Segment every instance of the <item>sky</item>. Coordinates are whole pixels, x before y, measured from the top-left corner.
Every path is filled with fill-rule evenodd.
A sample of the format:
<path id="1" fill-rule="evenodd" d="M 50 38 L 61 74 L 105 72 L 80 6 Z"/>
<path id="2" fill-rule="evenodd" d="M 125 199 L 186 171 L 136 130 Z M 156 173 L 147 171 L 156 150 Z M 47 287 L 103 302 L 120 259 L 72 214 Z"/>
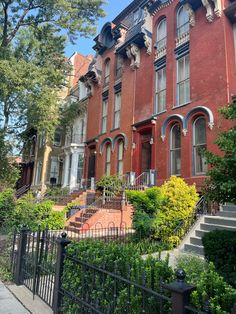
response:
<path id="1" fill-rule="evenodd" d="M 105 23 L 110 21 L 111 22 L 123 9 L 133 1 L 131 0 L 108 0 L 106 5 L 103 7 L 106 13 L 105 17 L 99 19 L 98 24 L 97 30 L 97 34 L 99 33 Z M 95 44 L 94 40 L 92 39 L 96 37 L 95 36 L 90 37 L 92 38 L 79 38 L 76 44 L 74 46 L 70 43 L 68 43 L 65 51 L 67 57 L 70 57 L 74 52 L 78 52 L 84 55 L 93 54 L 95 54 L 95 52 L 92 48 Z"/>

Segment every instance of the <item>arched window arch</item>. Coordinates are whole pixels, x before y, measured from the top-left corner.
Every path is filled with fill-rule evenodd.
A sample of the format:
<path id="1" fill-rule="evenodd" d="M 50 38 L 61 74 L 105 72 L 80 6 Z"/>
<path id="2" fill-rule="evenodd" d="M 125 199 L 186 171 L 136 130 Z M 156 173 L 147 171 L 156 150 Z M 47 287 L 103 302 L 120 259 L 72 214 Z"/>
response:
<path id="1" fill-rule="evenodd" d="M 180 175 L 181 173 L 181 134 L 180 125 L 177 123 L 173 125 L 170 131 L 170 175 Z"/>
<path id="2" fill-rule="evenodd" d="M 194 175 L 206 174 L 207 170 L 207 164 L 206 159 L 203 155 L 202 152 L 206 147 L 206 122 L 204 117 L 200 115 L 193 123 L 193 169 Z"/>
<path id="3" fill-rule="evenodd" d="M 167 22 L 166 18 L 164 18 L 158 23 L 157 27 L 157 31 L 156 44 L 156 48 L 159 49 L 160 49 L 166 46 L 167 29 Z"/>
<path id="4" fill-rule="evenodd" d="M 111 145 L 109 144 L 107 144 L 106 147 L 105 165 L 105 175 L 109 176 L 111 171 Z"/>
<path id="5" fill-rule="evenodd" d="M 185 33 L 189 31 L 189 17 L 187 12 L 184 7 L 185 6 L 182 6 L 178 9 L 176 19 L 177 17 L 177 37 L 181 36 L 184 32 Z"/>
<path id="6" fill-rule="evenodd" d="M 104 85 L 108 85 L 110 80 L 110 59 L 107 59 L 104 64 Z"/>
<path id="7" fill-rule="evenodd" d="M 117 174 L 119 175 L 123 175 L 123 171 L 124 157 L 124 144 L 123 140 L 121 140 L 118 142 L 118 146 L 117 163 Z"/>

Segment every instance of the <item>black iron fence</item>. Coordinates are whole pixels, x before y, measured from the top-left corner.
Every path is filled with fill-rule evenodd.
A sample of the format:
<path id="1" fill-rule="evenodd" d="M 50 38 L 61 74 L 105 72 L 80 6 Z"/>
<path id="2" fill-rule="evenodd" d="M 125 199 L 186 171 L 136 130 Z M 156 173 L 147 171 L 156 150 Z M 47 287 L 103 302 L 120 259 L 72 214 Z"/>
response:
<path id="1" fill-rule="evenodd" d="M 131 268 L 125 279 L 117 270 L 116 263 L 114 260 L 114 271 L 109 271 L 102 265 L 98 266 L 80 259 L 78 255 L 74 256 L 66 248 L 71 242 L 64 231 L 60 236 L 58 231 L 44 231 L 30 232 L 24 227 L 19 234 L 16 233 L 13 238 L 13 248 L 11 256 L 11 268 L 14 276 L 14 280 L 17 285 L 24 285 L 49 305 L 55 314 L 63 313 L 73 313 L 77 314 L 92 313 L 107 314 L 120 313 L 137 314 L 143 313 L 152 314 L 156 313 L 165 314 L 181 314 L 194 313 L 205 314 L 210 313 L 206 305 L 206 311 L 202 312 L 198 311 L 190 306 L 190 295 L 194 287 L 185 283 L 185 273 L 181 270 L 176 271 L 176 280 L 170 284 L 163 284 L 161 283 L 157 286 L 147 285 L 145 274 L 141 275 L 141 282 L 135 281 L 131 275 Z M 68 262 L 73 269 L 81 271 L 74 273 L 78 275 L 73 279 L 79 283 L 76 286 L 64 285 L 67 280 L 66 266 Z M 236 306 L 231 313 L 236 314 Z"/>

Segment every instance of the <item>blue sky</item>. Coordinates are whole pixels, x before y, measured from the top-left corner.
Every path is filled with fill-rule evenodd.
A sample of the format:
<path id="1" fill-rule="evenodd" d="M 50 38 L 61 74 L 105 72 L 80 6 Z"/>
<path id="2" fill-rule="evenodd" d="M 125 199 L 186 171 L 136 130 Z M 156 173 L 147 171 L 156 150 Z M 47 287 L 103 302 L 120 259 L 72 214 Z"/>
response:
<path id="1" fill-rule="evenodd" d="M 111 21 L 128 5 L 133 1 L 131 0 L 109 0 L 105 6 L 104 4 L 104 9 L 106 13 L 106 16 L 98 21 L 97 34 L 98 34 L 101 29 L 106 22 Z M 92 54 L 96 53 L 95 52 L 92 48 L 93 47 L 95 43 L 93 40 L 94 36 L 90 38 L 79 38 L 76 44 L 74 45 L 68 43 L 67 47 L 65 52 L 67 57 L 70 57 L 75 51 L 81 53 L 85 55 Z"/>

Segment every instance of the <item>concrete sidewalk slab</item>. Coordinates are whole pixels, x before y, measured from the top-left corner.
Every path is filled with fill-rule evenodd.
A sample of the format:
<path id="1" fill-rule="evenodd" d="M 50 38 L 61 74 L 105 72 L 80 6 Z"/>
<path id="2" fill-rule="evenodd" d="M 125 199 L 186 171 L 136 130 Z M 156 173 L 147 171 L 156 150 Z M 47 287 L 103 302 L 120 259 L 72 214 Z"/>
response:
<path id="1" fill-rule="evenodd" d="M 30 314 L 30 313 L 14 296 L 5 286 L 0 280 L 0 314 Z"/>
<path id="2" fill-rule="evenodd" d="M 9 285 L 8 288 L 25 307 L 31 312 L 29 313 L 38 314 L 52 314 L 53 312 L 51 308 L 37 296 L 34 297 L 34 299 L 33 299 L 33 295 L 31 291 L 24 286 L 23 285 L 19 286 L 13 285 Z M 0 309 L 0 314 L 1 314 L 1 310 Z"/>

